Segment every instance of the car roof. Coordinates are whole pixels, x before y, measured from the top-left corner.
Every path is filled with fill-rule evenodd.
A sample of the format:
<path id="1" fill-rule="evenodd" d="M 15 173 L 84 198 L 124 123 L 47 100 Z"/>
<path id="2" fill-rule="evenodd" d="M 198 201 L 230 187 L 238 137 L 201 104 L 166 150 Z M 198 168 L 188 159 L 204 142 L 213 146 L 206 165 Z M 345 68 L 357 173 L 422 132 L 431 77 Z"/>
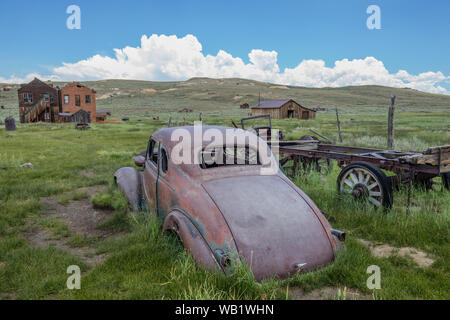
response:
<path id="1" fill-rule="evenodd" d="M 151 136 L 161 142 L 162 142 L 166 149 L 170 150 L 181 141 L 179 140 L 172 141 L 172 137 L 175 133 L 175 136 L 179 136 L 182 131 L 185 131 L 182 133 L 189 133 L 189 137 L 191 138 L 191 149 L 194 150 L 194 136 L 196 132 L 193 126 L 183 126 L 177 127 L 164 128 L 157 131 Z M 201 125 L 202 139 L 202 147 L 210 146 L 212 140 L 203 140 L 203 135 L 206 130 L 214 129 L 221 133 L 224 138 L 227 133 L 235 135 L 250 137 L 255 141 L 255 134 L 249 131 L 238 128 L 227 127 L 223 126 L 219 126 Z"/>
<path id="2" fill-rule="evenodd" d="M 181 127 L 176 127 L 164 128 L 157 131 L 152 135 L 152 138 L 162 143 L 168 154 L 169 158 L 173 148 L 181 141 L 172 141 L 171 137 L 175 133 L 176 136 L 180 136 L 180 133 L 187 134 L 191 139 L 190 143 L 191 151 L 191 156 L 196 157 L 199 153 L 200 149 L 213 145 L 210 140 L 202 140 L 202 144 L 199 146 L 193 144 L 195 131 L 194 126 L 183 126 Z M 226 166 L 214 169 L 201 169 L 199 164 L 188 164 L 183 163 L 175 165 L 190 175 L 195 176 L 201 176 L 205 177 L 213 173 L 218 178 L 221 174 L 230 175 L 236 175 L 239 171 L 242 175 L 242 170 L 250 172 L 260 170 L 253 166 Z M 202 126 L 202 137 L 206 130 L 213 129 L 225 136 L 227 132 L 231 134 L 253 138 L 251 139 L 246 139 L 245 144 L 258 150 L 258 141 L 263 141 L 262 139 L 251 132 L 246 130 L 222 126 Z M 231 144 L 224 141 L 223 143 L 218 142 L 215 146 L 222 145 L 229 145 Z M 270 149 L 264 141 L 264 144 L 268 150 L 271 153 Z M 192 157 L 190 161 L 195 161 Z M 177 133 L 176 130 L 180 130 Z"/>

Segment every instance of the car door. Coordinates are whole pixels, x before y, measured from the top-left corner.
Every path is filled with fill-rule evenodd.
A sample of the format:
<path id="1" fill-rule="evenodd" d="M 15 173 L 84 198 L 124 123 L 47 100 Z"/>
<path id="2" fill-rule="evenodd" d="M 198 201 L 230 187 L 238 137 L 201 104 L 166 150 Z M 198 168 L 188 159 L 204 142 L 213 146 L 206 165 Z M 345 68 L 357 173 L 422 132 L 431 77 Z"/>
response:
<path id="1" fill-rule="evenodd" d="M 169 212 L 173 203 L 174 197 L 174 190 L 171 186 L 170 181 L 171 175 L 169 163 L 170 159 L 168 153 L 162 143 L 159 147 L 158 166 L 159 172 L 157 180 L 156 192 L 158 204 L 158 215 L 164 218 Z"/>
<path id="2" fill-rule="evenodd" d="M 157 199 L 157 183 L 159 171 L 158 166 L 159 142 L 152 138 L 150 138 L 148 145 L 145 164 L 144 173 L 144 191 L 146 195 L 147 203 L 149 209 L 153 208 L 157 211 L 158 204 Z"/>

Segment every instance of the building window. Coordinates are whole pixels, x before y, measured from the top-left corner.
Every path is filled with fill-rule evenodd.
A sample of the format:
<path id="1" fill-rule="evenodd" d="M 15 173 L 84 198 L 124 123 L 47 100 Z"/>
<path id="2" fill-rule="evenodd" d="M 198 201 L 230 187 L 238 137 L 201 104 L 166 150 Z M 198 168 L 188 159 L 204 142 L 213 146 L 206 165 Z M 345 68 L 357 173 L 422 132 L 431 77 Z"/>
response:
<path id="1" fill-rule="evenodd" d="M 50 94 L 50 102 L 53 103 L 54 103 L 54 98 L 53 94 Z"/>
<path id="2" fill-rule="evenodd" d="M 23 93 L 23 103 L 32 103 L 33 101 L 32 93 Z"/>
<path id="3" fill-rule="evenodd" d="M 90 104 L 91 102 L 91 96 L 90 95 L 86 95 L 85 98 L 85 102 L 86 104 Z"/>
<path id="4" fill-rule="evenodd" d="M 49 101 L 49 95 L 48 94 L 44 94 L 43 97 L 44 97 L 44 101 L 47 102 Z"/>
<path id="5" fill-rule="evenodd" d="M 80 95 L 75 95 L 75 105 L 77 106 L 81 106 Z"/>
<path id="6" fill-rule="evenodd" d="M 64 104 L 69 104 L 69 95 L 64 95 Z"/>

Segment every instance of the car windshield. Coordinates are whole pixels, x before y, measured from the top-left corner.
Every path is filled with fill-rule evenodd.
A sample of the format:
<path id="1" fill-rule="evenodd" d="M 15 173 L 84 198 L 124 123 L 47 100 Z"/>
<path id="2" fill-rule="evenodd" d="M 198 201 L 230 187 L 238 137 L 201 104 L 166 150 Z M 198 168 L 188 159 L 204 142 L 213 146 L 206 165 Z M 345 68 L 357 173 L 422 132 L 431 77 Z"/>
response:
<path id="1" fill-rule="evenodd" d="M 223 166 L 244 165 L 260 165 L 259 154 L 256 150 L 248 146 L 218 146 L 216 147 L 203 149 L 201 153 L 201 168 L 206 169 L 210 168 L 214 168 Z"/>

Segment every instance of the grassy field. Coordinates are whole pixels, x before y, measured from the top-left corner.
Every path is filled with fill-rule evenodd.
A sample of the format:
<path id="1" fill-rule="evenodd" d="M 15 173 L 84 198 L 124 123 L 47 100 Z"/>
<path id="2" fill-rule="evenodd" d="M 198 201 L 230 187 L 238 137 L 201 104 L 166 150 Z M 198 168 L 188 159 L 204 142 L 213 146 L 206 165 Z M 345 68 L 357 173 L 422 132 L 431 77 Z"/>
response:
<path id="1" fill-rule="evenodd" d="M 413 189 L 410 211 L 406 212 L 407 190 L 394 191 L 394 208 L 387 214 L 350 199 L 340 199 L 336 192 L 337 165 L 328 176 L 309 171 L 292 178 L 328 216 L 333 226 L 349 233 L 343 249 L 333 264 L 311 273 L 297 275 L 287 280 L 270 280 L 257 284 L 244 266 L 230 278 L 208 272 L 197 267 L 177 239 L 161 234 L 159 221 L 149 212 L 139 213 L 130 211 L 124 198 L 113 184 L 113 174 L 116 169 L 132 163 L 132 156 L 145 149 L 150 134 L 167 123 L 170 115 L 174 121 L 192 123 L 202 111 L 204 123 L 228 125 L 249 112 L 238 108 L 239 103 L 257 101 L 259 88 L 275 86 L 243 80 L 215 80 L 195 79 L 184 83 L 156 83 L 112 80 L 95 82 L 98 98 L 120 90 L 120 93 L 99 100 L 99 107 L 112 109 L 115 117 L 130 116 L 130 122 L 95 124 L 87 131 L 74 130 L 73 125 L 43 124 L 18 125 L 18 131 L 8 132 L 0 128 L 0 299 L 179 299 L 289 299 L 300 298 L 321 288 L 354 292 L 370 299 L 450 299 L 449 267 L 450 263 L 450 192 L 443 190 L 428 191 Z M 421 150 L 434 145 L 450 144 L 450 97 L 421 93 L 413 90 L 376 87 L 335 89 L 274 88 L 270 98 L 278 98 L 283 90 L 295 93 L 291 96 L 308 106 L 317 105 L 328 106 L 330 111 L 318 113 L 316 120 L 302 121 L 291 119 L 274 121 L 273 126 L 283 130 L 289 139 L 299 138 L 313 128 L 333 139 L 337 136 L 333 106 L 340 106 L 344 144 L 377 147 L 384 147 L 386 143 L 386 119 L 390 90 L 397 94 L 399 107 L 396 116 L 396 150 Z M 74 208 L 79 204 L 86 205 L 87 213 L 97 212 L 102 218 L 94 226 L 97 230 L 79 229 L 70 215 L 59 215 L 49 212 L 49 202 L 57 211 Z M 67 266 L 80 265 L 82 272 L 81 290 L 66 289 Z M 381 268 L 381 289 L 372 291 L 366 287 L 367 267 L 374 264 Z M 401 255 L 402 248 L 411 248 L 411 252 L 422 253 L 433 262 L 431 266 L 422 266 L 410 255 Z M 375 247 L 392 246 L 392 254 L 378 257 L 363 241 L 370 241 Z M 11 96 L 6 109 L 0 109 L 1 118 L 14 107 L 13 92 L 7 91 L 0 94 Z M 195 111 L 186 115 L 175 112 L 185 106 Z M 221 91 L 217 88 L 227 85 L 235 89 Z M 32 168 L 20 167 L 27 162 L 34 164 Z M 352 299 L 351 294 L 341 294 L 340 298 Z M 157 91 L 143 92 L 148 87 Z M 209 92 L 221 92 L 218 97 Z M 151 119 L 158 114 L 161 120 Z M 320 93 L 314 101 L 314 92 Z"/>

